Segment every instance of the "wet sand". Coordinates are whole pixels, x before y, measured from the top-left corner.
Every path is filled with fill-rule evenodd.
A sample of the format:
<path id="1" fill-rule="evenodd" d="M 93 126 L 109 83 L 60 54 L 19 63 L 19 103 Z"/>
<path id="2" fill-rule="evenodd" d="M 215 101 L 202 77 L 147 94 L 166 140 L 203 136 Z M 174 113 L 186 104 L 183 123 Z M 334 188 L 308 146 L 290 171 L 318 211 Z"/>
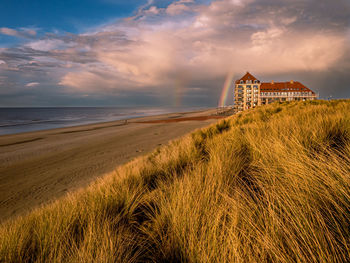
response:
<path id="1" fill-rule="evenodd" d="M 21 215 L 41 205 L 49 202 L 79 188 L 86 186 L 94 180 L 114 170 L 117 166 L 125 163 L 138 156 L 151 151 L 157 147 L 194 130 L 208 125 L 217 121 L 218 116 L 214 116 L 216 109 L 204 111 L 185 113 L 177 113 L 133 119 L 126 121 L 118 121 L 42 131 L 0 136 L 0 222 Z"/>

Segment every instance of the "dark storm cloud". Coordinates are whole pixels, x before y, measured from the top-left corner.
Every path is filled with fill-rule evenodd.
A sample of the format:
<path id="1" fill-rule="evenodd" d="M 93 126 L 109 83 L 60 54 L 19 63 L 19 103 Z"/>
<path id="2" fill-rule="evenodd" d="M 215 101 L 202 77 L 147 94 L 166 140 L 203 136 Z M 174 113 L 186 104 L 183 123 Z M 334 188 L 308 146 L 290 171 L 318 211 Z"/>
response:
<path id="1" fill-rule="evenodd" d="M 1 52 L 0 53 L 0 60 L 4 61 L 9 64 L 13 63 L 17 63 L 23 61 L 31 61 L 36 56 L 47 56 L 48 53 L 37 50 L 35 50 L 28 48 L 23 47 L 19 48 L 11 48 L 5 49 Z"/>

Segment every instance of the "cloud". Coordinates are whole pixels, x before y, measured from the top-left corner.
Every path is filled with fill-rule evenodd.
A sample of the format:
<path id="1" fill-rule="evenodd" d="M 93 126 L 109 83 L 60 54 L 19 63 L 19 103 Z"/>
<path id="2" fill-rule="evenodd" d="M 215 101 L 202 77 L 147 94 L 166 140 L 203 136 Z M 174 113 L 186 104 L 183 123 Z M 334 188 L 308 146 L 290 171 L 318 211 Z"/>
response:
<path id="1" fill-rule="evenodd" d="M 57 49 L 67 49 L 75 46 L 75 43 L 73 42 L 69 42 L 67 43 L 60 39 L 43 39 L 41 40 L 33 41 L 25 45 L 27 47 L 29 47 L 35 50 L 43 51 L 47 51 Z"/>
<path id="2" fill-rule="evenodd" d="M 145 14 L 158 14 L 160 12 L 160 8 L 159 10 L 156 6 L 151 6 L 149 9 L 145 10 L 144 11 Z"/>
<path id="3" fill-rule="evenodd" d="M 31 36 L 33 36 L 33 37 L 37 35 L 37 29 L 35 28 L 27 28 L 24 27 L 20 29 L 28 35 Z"/>
<path id="4" fill-rule="evenodd" d="M 326 93 L 329 88 L 329 82 L 337 76 L 344 81 L 350 68 L 349 45 L 350 44 L 348 18 L 350 14 L 350 2 L 343 0 L 336 0 L 331 3 L 325 0 L 316 1 L 288 0 L 283 1 L 263 0 L 217 0 L 207 4 L 190 0 L 171 1 L 167 6 L 159 5 L 157 1 L 151 1 L 139 8 L 136 15 L 101 27 L 95 27 L 92 31 L 81 34 L 50 34 L 32 39 L 22 46 L 0 50 L 0 59 L 10 66 L 7 72 L 17 71 L 22 75 L 18 78 L 38 79 L 37 83 L 50 82 L 59 90 L 68 94 L 119 94 L 134 96 L 148 92 L 154 96 L 185 96 L 184 100 L 201 103 L 216 102 L 227 72 L 233 72 L 238 78 L 248 70 L 255 74 L 266 78 L 280 76 L 303 81 L 313 89 Z M 350 94 L 344 87 L 335 91 L 339 94 Z M 322 76 L 324 83 L 318 81 L 316 76 Z M 15 82 L 16 78 L 10 77 Z"/>
<path id="5" fill-rule="evenodd" d="M 114 87 L 117 89 L 122 86 L 118 78 L 130 79 L 128 87 L 134 86 L 134 88 L 154 86 L 175 86 L 178 78 L 182 78 L 184 71 L 189 82 L 209 78 L 220 78 L 230 70 L 238 74 L 248 69 L 259 74 L 283 73 L 299 71 L 322 71 L 334 66 L 344 54 L 348 43 L 342 34 L 336 30 L 314 30 L 306 25 L 301 29 L 294 25 L 300 17 L 305 7 L 300 5 L 293 13 L 282 4 L 268 5 L 269 1 L 265 1 L 266 8 L 263 7 L 261 1 L 215 1 L 208 6 L 201 6 L 195 5 L 191 7 L 197 13 L 194 17 L 187 18 L 181 23 L 173 23 L 172 18 L 168 17 L 158 25 L 149 24 L 143 21 L 131 24 L 120 25 L 119 29 L 124 27 L 125 36 L 134 41 L 117 47 L 103 37 L 97 41 L 104 42 L 103 46 L 95 45 L 96 59 L 116 73 L 108 81 L 89 73 L 89 89 L 91 90 L 94 82 L 97 90 L 102 86 Z M 61 82 L 71 86 L 75 75 L 78 79 L 83 79 L 84 71 L 69 73 L 69 81 Z M 168 6 L 166 10 L 187 3 L 192 3 L 192 1 L 176 1 Z M 251 7 L 255 7 L 255 12 L 251 11 Z M 276 18 L 271 14 L 279 14 Z M 186 5 L 186 11 L 190 7 Z M 111 86 L 113 79 L 115 84 Z"/>
<path id="6" fill-rule="evenodd" d="M 36 82 L 32 82 L 28 83 L 24 86 L 29 87 L 34 87 L 40 85 L 40 83 Z"/>
<path id="7" fill-rule="evenodd" d="M 0 34 L 4 34 L 5 35 L 19 37 L 30 38 L 34 37 L 37 33 L 35 29 L 29 28 L 22 28 L 18 30 L 13 29 L 5 27 L 1 27 L 0 30 Z"/>
<path id="8" fill-rule="evenodd" d="M 181 0 L 176 2 L 175 2 L 169 5 L 166 9 L 166 13 L 172 15 L 178 15 L 184 12 L 189 11 L 192 9 L 186 4 L 191 4 L 195 2 L 192 0 Z"/>
<path id="9" fill-rule="evenodd" d="M 0 29 L 0 33 L 5 35 L 14 36 L 18 36 L 18 32 L 16 30 L 4 27 L 3 27 L 1 28 Z"/>

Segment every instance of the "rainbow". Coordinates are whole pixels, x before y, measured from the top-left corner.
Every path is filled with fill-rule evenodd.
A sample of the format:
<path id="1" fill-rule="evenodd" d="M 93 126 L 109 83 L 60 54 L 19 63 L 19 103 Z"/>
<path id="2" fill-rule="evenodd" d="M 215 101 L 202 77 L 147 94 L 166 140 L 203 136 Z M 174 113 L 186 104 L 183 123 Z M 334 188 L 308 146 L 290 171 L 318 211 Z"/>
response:
<path id="1" fill-rule="evenodd" d="M 227 99 L 228 93 L 229 93 L 232 82 L 234 76 L 232 72 L 229 72 L 227 75 L 222 91 L 219 102 L 218 107 L 224 107 Z"/>
<path id="2" fill-rule="evenodd" d="M 180 107 L 182 104 L 182 100 L 186 91 L 185 88 L 187 84 L 189 81 L 189 76 L 188 74 L 183 72 L 184 73 L 179 74 L 176 79 L 174 85 L 175 83 L 174 96 L 174 106 L 176 107 Z"/>

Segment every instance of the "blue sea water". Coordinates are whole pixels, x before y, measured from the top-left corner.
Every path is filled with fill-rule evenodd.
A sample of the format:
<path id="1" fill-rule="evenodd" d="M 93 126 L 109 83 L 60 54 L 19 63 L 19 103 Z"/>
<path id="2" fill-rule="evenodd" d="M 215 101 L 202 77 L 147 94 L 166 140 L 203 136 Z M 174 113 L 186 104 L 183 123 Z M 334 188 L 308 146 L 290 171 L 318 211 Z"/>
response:
<path id="1" fill-rule="evenodd" d="M 105 122 L 139 117 L 156 115 L 174 112 L 180 112 L 196 110 L 201 108 L 185 108 L 149 107 L 138 108 L 118 107 L 51 107 L 49 108 L 0 108 L 0 135 L 42 130 L 82 125 L 87 124 Z"/>

